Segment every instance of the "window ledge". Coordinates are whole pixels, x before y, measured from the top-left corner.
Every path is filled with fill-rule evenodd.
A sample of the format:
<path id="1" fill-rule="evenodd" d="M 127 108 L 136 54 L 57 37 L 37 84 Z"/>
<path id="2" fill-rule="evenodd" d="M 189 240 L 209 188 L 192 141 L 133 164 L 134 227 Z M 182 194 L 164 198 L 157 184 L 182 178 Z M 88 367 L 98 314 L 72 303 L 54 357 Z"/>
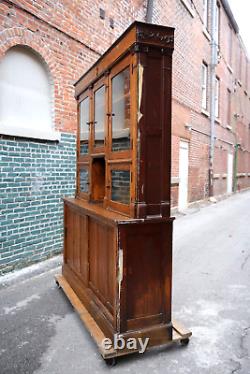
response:
<path id="1" fill-rule="evenodd" d="M 61 133 L 52 129 L 42 130 L 27 128 L 16 126 L 12 126 L 0 124 L 0 134 L 5 135 L 20 137 L 39 139 L 46 140 L 56 141 L 60 141 L 61 137 Z"/>
<path id="2" fill-rule="evenodd" d="M 216 123 L 221 124 L 221 120 L 217 117 L 216 116 L 215 121 Z"/>
<path id="3" fill-rule="evenodd" d="M 179 184 L 179 177 L 172 177 L 171 180 L 171 186 L 178 186 Z"/>
<path id="4" fill-rule="evenodd" d="M 207 110 L 203 109 L 202 108 L 201 113 L 207 117 L 209 117 L 209 112 Z"/>
<path id="5" fill-rule="evenodd" d="M 202 29 L 204 36 L 209 40 L 207 41 L 211 41 L 211 37 L 207 29 L 205 28 L 207 27 L 203 27 L 203 31 Z"/>
<path id="6" fill-rule="evenodd" d="M 232 126 L 228 125 L 226 125 L 226 129 L 227 129 L 231 131 L 232 131 Z"/>
<path id="7" fill-rule="evenodd" d="M 227 67 L 230 73 L 233 74 L 233 70 L 231 66 L 228 64 L 227 63 Z"/>
<path id="8" fill-rule="evenodd" d="M 237 173 L 237 177 L 243 177 L 247 176 L 247 173 Z"/>
<path id="9" fill-rule="evenodd" d="M 188 11 L 193 18 L 194 18 L 195 13 L 194 11 L 188 2 L 188 0 L 181 0 L 181 1 Z"/>
<path id="10" fill-rule="evenodd" d="M 220 179 L 220 174 L 214 174 L 213 177 L 213 179 Z"/>

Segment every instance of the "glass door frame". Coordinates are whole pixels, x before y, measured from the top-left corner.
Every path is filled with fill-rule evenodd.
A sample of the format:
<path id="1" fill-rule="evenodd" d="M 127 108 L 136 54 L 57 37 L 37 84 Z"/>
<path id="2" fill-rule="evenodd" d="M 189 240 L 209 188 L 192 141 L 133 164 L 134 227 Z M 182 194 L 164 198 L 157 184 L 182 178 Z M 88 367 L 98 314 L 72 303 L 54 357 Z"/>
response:
<path id="1" fill-rule="evenodd" d="M 108 78 L 109 77 L 105 76 L 95 82 L 92 87 L 90 94 L 91 98 L 90 105 L 91 122 L 90 131 L 90 152 L 93 156 L 101 154 L 105 154 L 108 135 L 108 103 L 109 95 L 108 91 L 109 89 Z M 105 88 L 105 93 L 104 102 L 105 100 L 104 109 L 104 141 L 103 146 L 95 146 L 95 92 L 102 87 L 103 85 Z"/>
<path id="2" fill-rule="evenodd" d="M 122 60 L 115 65 L 111 70 L 108 79 L 109 79 L 108 84 L 109 88 L 108 93 L 109 91 L 108 110 L 108 140 L 109 138 L 107 149 L 107 154 L 109 159 L 130 159 L 132 154 L 133 142 L 133 132 L 132 115 L 131 117 L 132 109 L 132 100 L 133 102 L 132 95 L 132 63 L 131 56 L 127 56 Z M 112 93 L 112 79 L 127 68 L 129 68 L 130 86 L 130 148 L 126 150 L 117 151 L 113 151 L 112 148 Z"/>
<path id="3" fill-rule="evenodd" d="M 133 179 L 132 167 L 132 163 L 130 162 L 125 162 L 121 160 L 109 160 L 106 164 L 107 172 L 107 176 L 106 195 L 107 199 L 106 200 L 106 206 L 115 211 L 129 215 L 130 211 L 130 209 L 133 198 L 132 177 Z M 116 201 L 112 200 L 112 180 L 111 176 L 112 170 L 121 170 L 128 171 L 130 172 L 129 185 L 129 191 L 130 199 L 128 204 L 126 204 Z"/>
<path id="4" fill-rule="evenodd" d="M 77 111 L 78 120 L 77 131 L 77 163 L 86 161 L 87 159 L 89 162 L 90 156 L 90 151 L 91 143 L 90 145 L 91 133 L 91 106 L 91 101 L 92 101 L 90 88 L 88 89 L 82 93 L 79 98 L 78 106 Z M 81 138 L 80 140 L 81 132 L 81 112 L 80 114 L 81 103 L 88 97 L 89 99 L 89 128 L 88 147 L 88 153 L 84 154 L 80 154 Z"/>
<path id="5" fill-rule="evenodd" d="M 78 162 L 77 167 L 77 173 L 76 184 L 77 196 L 86 200 L 89 200 L 90 195 L 91 191 L 91 177 L 90 172 L 91 174 L 91 169 L 88 162 Z M 88 192 L 84 192 L 80 190 L 80 172 L 82 169 L 86 169 L 88 172 L 88 179 L 86 183 L 88 186 Z"/>

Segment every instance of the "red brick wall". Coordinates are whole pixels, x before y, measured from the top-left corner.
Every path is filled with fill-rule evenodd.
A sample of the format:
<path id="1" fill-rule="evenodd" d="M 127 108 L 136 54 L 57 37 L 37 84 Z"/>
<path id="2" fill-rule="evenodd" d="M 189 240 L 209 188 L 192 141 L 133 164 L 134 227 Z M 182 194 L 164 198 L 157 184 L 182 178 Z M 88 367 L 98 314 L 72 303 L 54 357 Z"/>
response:
<path id="1" fill-rule="evenodd" d="M 55 113 L 55 125 L 56 129 L 67 132 L 76 132 L 76 103 L 74 97 L 74 89 L 73 84 L 83 73 L 109 46 L 135 18 L 142 19 L 145 13 L 144 1 L 118 1 L 115 6 L 111 6 L 109 1 L 95 2 L 61 0 L 56 2 L 51 0 L 46 1 L 40 0 L 36 1 L 26 0 L 4 1 L 0 2 L 0 60 L 9 48 L 17 44 L 22 44 L 31 47 L 40 54 L 48 65 L 51 72 L 54 83 Z M 101 20 L 99 16 L 99 5 L 106 11 L 105 20 Z M 110 16 L 114 18 L 115 28 L 110 28 L 109 21 Z"/>
<path id="2" fill-rule="evenodd" d="M 76 106 L 73 83 L 109 46 L 127 27 L 134 19 L 145 20 L 147 0 L 125 0 L 113 2 L 108 1 L 60 0 L 61 1 L 2 0 L 0 7 L 0 60 L 11 46 L 22 44 L 30 46 L 40 54 L 49 66 L 54 82 L 55 112 L 55 127 L 63 132 L 76 132 Z M 209 113 L 203 113 L 201 109 L 201 66 L 203 61 L 210 64 L 210 36 L 203 32 L 202 13 L 203 0 L 193 0 L 192 15 L 181 0 L 154 0 L 153 22 L 175 27 L 175 49 L 173 59 L 173 136 L 172 141 L 173 149 L 172 176 L 178 178 L 179 168 L 179 141 L 183 139 L 189 141 L 189 202 L 208 198 L 208 183 L 210 118 Z M 250 81 L 249 62 L 246 64 L 246 55 L 237 35 L 233 32 L 233 57 L 232 64 L 229 68 L 229 21 L 222 4 L 220 10 L 220 60 L 216 72 L 220 80 L 220 101 L 219 116 L 216 126 L 216 137 L 214 167 L 214 173 L 218 174 L 214 180 L 215 195 L 226 193 L 227 152 L 234 153 L 235 144 L 239 142 L 238 173 L 250 173 L 250 147 L 250 103 L 249 99 Z M 232 92 L 231 128 L 227 128 L 227 88 Z M 237 184 L 241 189 L 250 186 L 250 176 L 239 176 Z M 172 205 L 178 205 L 178 182 L 175 178 L 172 193 Z M 105 20 L 101 19 L 99 15 L 100 6 L 105 12 Z M 242 51 L 242 65 L 240 70 L 239 63 L 240 47 Z M 110 28 L 110 17 L 114 22 L 114 28 Z M 210 104 L 208 99 L 208 112 L 210 111 Z M 191 132 L 187 125 L 191 126 Z"/>

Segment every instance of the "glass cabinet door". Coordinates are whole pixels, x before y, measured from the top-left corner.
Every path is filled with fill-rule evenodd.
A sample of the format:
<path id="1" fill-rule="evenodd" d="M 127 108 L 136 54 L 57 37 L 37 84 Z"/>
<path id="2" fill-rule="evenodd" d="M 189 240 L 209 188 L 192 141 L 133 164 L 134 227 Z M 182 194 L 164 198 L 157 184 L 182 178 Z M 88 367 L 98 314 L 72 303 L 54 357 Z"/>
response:
<path id="1" fill-rule="evenodd" d="M 130 70 L 128 66 L 125 69 L 121 71 L 111 79 L 111 88 L 112 92 L 111 94 L 112 122 L 112 151 L 122 151 L 130 149 L 130 104 Z"/>
<path id="2" fill-rule="evenodd" d="M 105 93 L 106 89 L 105 85 L 103 85 L 94 91 L 94 127 L 93 125 L 94 133 L 94 147 L 97 148 L 102 147 L 104 146 L 105 132 L 105 121 L 106 117 L 105 100 Z"/>
<path id="3" fill-rule="evenodd" d="M 112 170 L 111 171 L 111 200 L 122 204 L 129 204 L 130 202 L 130 170 L 114 169 Z"/>
<path id="4" fill-rule="evenodd" d="M 88 165 L 84 164 L 78 164 L 78 195 L 82 197 L 87 198 L 89 194 L 90 190 L 89 185 L 90 187 L 90 181 L 89 183 L 90 178 L 89 173 L 89 169 Z"/>
<path id="5" fill-rule="evenodd" d="M 107 177 L 108 175 L 107 181 L 108 185 L 107 194 L 107 199 L 106 203 L 110 208 L 123 213 L 128 214 L 130 211 L 130 205 L 132 200 L 131 189 L 131 164 L 126 162 L 115 162 L 115 161 L 108 164 Z"/>
<path id="6" fill-rule="evenodd" d="M 79 107 L 79 124 L 80 128 L 79 130 L 80 146 L 79 150 L 80 156 L 88 154 L 89 150 L 89 142 L 90 112 L 90 100 L 88 96 L 87 96 L 80 102 Z"/>

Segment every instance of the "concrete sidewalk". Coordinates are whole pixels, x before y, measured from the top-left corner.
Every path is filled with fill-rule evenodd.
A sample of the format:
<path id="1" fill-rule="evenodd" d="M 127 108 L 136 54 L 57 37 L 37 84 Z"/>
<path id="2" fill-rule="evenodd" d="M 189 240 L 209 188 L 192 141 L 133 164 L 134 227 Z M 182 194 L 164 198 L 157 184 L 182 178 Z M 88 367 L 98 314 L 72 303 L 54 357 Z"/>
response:
<path id="1" fill-rule="evenodd" d="M 193 335 L 187 347 L 174 346 L 167 348 L 155 349 L 143 355 L 134 355 L 121 359 L 115 367 L 109 369 L 101 358 L 95 345 L 61 290 L 57 289 L 53 276 L 60 271 L 59 263 L 61 258 L 56 258 L 22 271 L 2 277 L 0 284 L 0 374 L 77 374 L 110 372 L 115 373 L 137 373 L 224 374 L 231 373 L 246 374 L 250 373 L 250 228 L 250 191 L 231 197 L 218 203 L 178 218 L 174 225 L 174 264 L 173 317 L 192 330 Z"/>

